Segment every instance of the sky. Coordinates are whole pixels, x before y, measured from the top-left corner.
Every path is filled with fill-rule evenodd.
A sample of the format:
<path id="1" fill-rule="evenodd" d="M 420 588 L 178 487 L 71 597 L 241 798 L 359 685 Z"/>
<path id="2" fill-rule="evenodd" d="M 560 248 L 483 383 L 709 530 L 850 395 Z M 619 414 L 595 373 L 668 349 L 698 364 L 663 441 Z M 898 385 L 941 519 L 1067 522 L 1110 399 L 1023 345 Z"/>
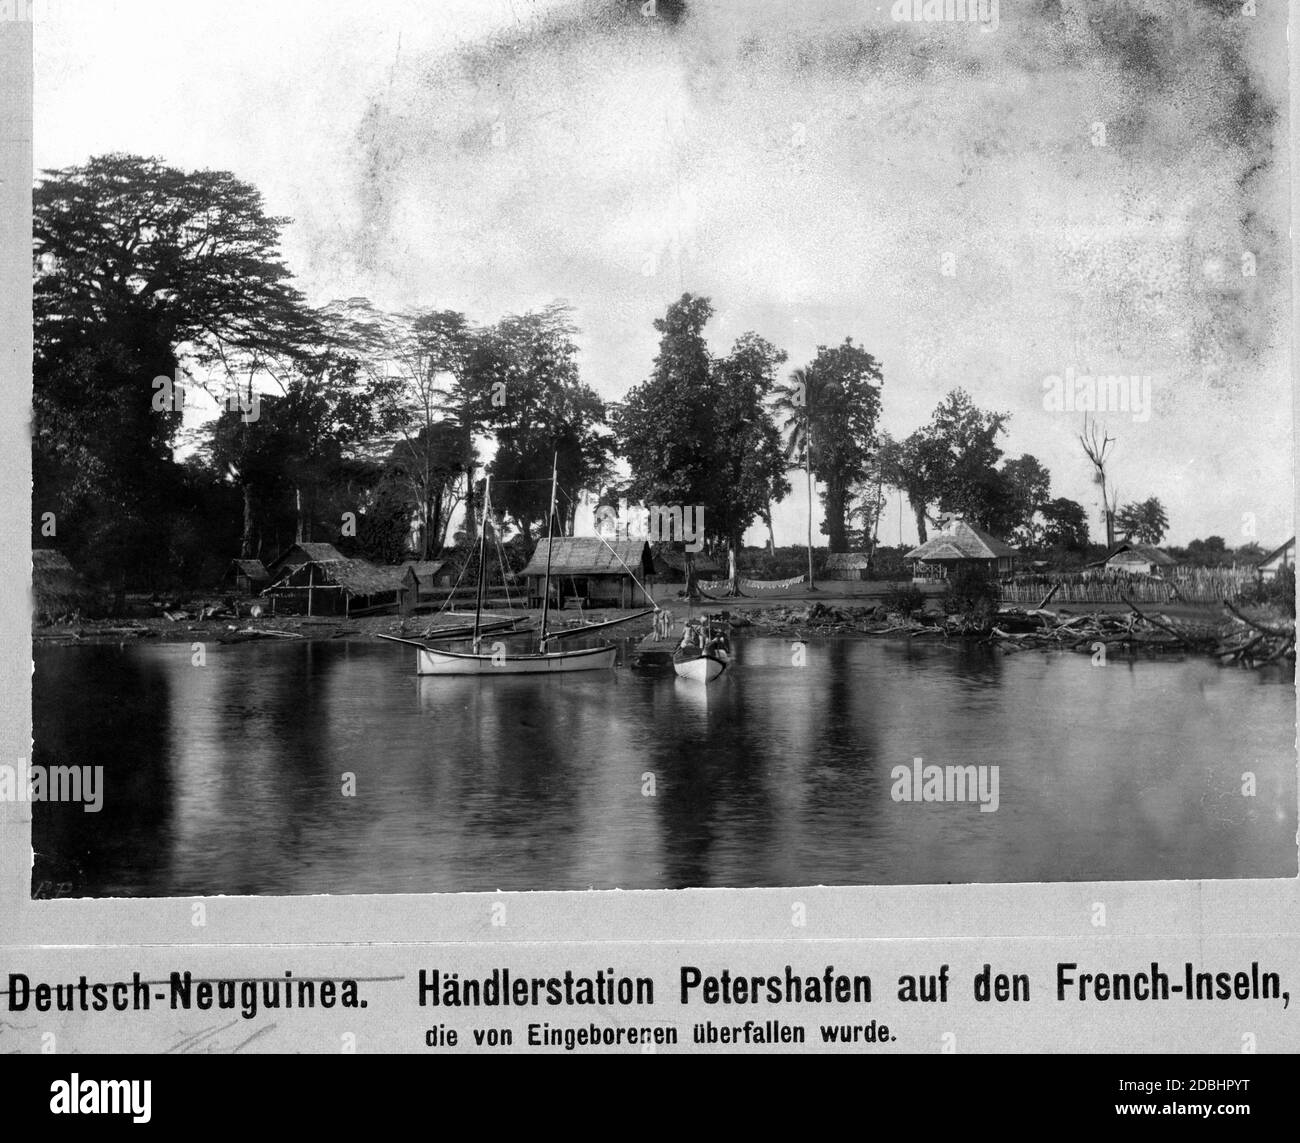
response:
<path id="1" fill-rule="evenodd" d="M 1052 493 L 1086 505 L 1094 539 L 1104 539 L 1099 491 L 1078 441 L 1084 414 L 1052 402 L 1052 378 L 1120 376 L 1141 405 L 1098 413 L 1115 442 L 1108 473 L 1122 503 L 1158 496 L 1168 512 L 1172 545 L 1213 534 L 1271 548 L 1294 533 L 1285 6 L 1260 4 L 1254 18 L 1224 0 L 1001 0 L 997 21 L 910 21 L 911 5 L 869 0 L 660 0 L 653 5 L 612 0 L 311 0 L 36 0 L 34 150 L 37 169 L 69 166 L 110 150 L 156 156 L 181 169 L 226 168 L 261 189 L 271 213 L 288 217 L 282 252 L 310 302 L 364 295 L 383 307 L 455 308 L 484 323 L 563 299 L 575 310 L 584 379 L 610 400 L 647 378 L 658 342 L 652 322 L 684 290 L 710 297 L 717 312 L 706 334 L 718 355 L 751 329 L 788 351 L 788 370 L 850 336 L 883 364 L 883 429 L 900 438 L 922 425 L 948 390 L 963 387 L 980 407 L 1010 413 L 1005 454 L 1033 454 L 1052 471 Z M 775 513 L 777 543 L 799 543 L 807 533 L 802 481 L 792 473 L 793 493 Z M 893 496 L 879 532 L 882 543 L 915 542 L 915 525 Z"/>

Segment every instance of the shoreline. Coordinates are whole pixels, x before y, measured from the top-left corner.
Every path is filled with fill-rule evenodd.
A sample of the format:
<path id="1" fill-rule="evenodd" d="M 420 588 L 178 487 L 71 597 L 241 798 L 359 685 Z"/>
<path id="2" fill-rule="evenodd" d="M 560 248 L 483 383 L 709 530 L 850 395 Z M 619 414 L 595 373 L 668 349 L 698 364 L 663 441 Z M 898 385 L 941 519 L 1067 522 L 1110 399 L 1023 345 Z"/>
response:
<path id="1" fill-rule="evenodd" d="M 984 644 L 1001 648 L 1005 654 L 1034 650 L 1070 650 L 1092 654 L 1103 643 L 1108 653 L 1137 659 L 1189 654 L 1235 665 L 1294 665 L 1295 620 L 1257 609 L 1234 616 L 1226 608 L 1184 604 L 1138 611 L 1120 603 L 1051 610 L 1006 607 L 998 610 L 990 627 L 973 628 L 942 612 L 937 599 L 927 599 L 925 607 L 905 617 L 862 595 L 804 594 L 800 597 L 712 599 L 690 606 L 683 599 L 662 599 L 658 605 L 673 615 L 675 632 L 687 616 L 710 615 L 727 620 L 736 634 L 758 638 L 788 638 L 796 641 L 883 638 L 955 645 Z M 248 642 L 371 642 L 379 633 L 418 640 L 432 623 L 467 619 L 473 612 L 459 611 L 409 616 L 268 616 L 249 618 L 103 620 L 36 628 L 32 632 L 33 646 L 126 645 L 130 643 L 214 643 L 227 646 Z M 555 629 L 636 614 L 629 610 L 603 609 L 583 613 L 572 609 L 552 614 Z M 643 618 L 605 637 L 643 639 L 652 631 L 651 619 Z M 518 609 L 510 613 L 528 619 L 535 633 L 541 611 Z"/>

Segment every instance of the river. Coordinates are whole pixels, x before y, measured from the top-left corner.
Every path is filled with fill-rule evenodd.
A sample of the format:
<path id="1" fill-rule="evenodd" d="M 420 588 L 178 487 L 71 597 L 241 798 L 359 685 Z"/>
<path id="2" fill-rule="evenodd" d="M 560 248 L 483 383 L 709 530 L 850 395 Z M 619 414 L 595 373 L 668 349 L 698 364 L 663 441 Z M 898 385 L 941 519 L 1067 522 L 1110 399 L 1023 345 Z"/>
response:
<path id="1" fill-rule="evenodd" d="M 412 650 L 375 642 L 209 644 L 201 666 L 187 644 L 35 648 L 34 764 L 103 766 L 103 806 L 96 814 L 76 804 L 36 803 L 33 826 L 37 893 L 80 896 L 438 892 L 1272 877 L 1296 876 L 1295 696 L 1292 672 L 1245 672 L 1197 659 L 1094 663 L 1091 656 L 885 640 L 809 641 L 803 656 L 784 639 L 741 638 L 733 668 L 709 686 L 634 667 L 557 677 L 416 678 Z M 997 782 L 997 802 L 899 800 L 922 767 L 975 767 Z"/>

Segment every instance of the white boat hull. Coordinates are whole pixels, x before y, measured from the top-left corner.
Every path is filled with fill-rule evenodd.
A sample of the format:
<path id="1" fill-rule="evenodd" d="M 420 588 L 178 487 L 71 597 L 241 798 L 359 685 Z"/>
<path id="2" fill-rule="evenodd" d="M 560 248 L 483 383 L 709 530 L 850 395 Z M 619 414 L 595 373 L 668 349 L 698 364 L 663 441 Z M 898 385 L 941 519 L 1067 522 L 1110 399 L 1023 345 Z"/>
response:
<path id="1" fill-rule="evenodd" d="M 673 661 L 674 669 L 677 677 L 706 683 L 712 681 L 722 674 L 727 665 L 724 659 L 712 656 L 700 656 L 692 658 Z"/>
<path id="2" fill-rule="evenodd" d="M 422 648 L 417 651 L 417 675 L 506 675 L 586 672 L 614 668 L 618 649 L 611 646 L 559 652 L 516 654 L 500 653 L 496 655 L 449 651 L 435 648 Z"/>

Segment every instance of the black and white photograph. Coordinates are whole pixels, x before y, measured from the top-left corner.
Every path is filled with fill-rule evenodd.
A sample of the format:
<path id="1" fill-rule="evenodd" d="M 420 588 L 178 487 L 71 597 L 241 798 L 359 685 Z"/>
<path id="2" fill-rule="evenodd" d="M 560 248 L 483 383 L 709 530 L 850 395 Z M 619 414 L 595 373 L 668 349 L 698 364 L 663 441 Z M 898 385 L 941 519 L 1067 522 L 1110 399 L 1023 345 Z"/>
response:
<path id="1" fill-rule="evenodd" d="M 1298 876 L 1290 112 L 1286 6 L 1259 0 L 194 0 L 7 0 L 32 21 L 31 752 L 0 764 L 0 801 L 30 801 L 33 900 L 1290 880 Z"/>

